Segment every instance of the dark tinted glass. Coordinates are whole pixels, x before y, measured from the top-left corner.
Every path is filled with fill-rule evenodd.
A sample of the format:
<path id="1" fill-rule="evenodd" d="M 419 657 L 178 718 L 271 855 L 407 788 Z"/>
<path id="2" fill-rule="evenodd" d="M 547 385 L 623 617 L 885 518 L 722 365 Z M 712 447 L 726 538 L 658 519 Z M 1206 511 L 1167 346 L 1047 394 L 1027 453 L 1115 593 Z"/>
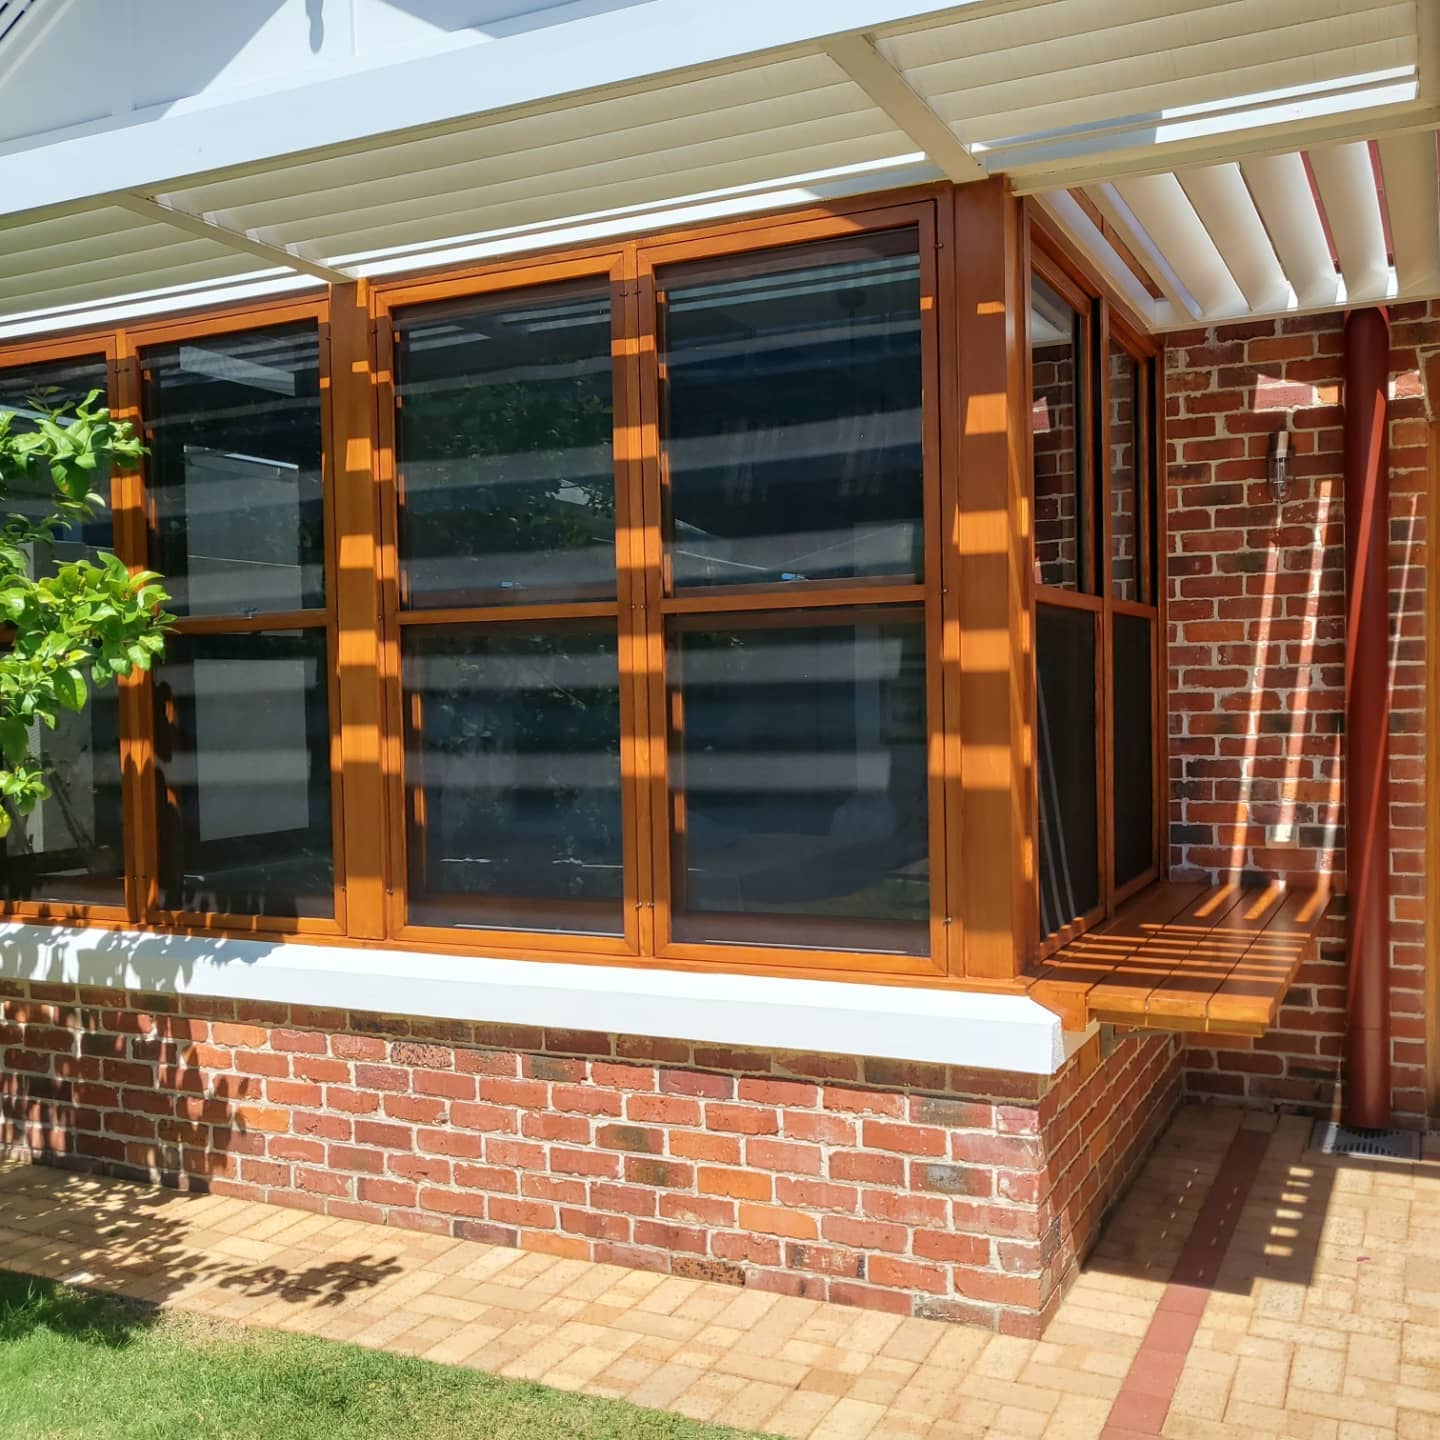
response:
<path id="1" fill-rule="evenodd" d="M 93 390 L 101 391 L 100 403 L 106 403 L 107 365 L 102 356 L 23 367 L 19 369 L 0 370 L 0 412 L 12 413 L 11 433 L 21 433 L 33 427 L 37 401 L 45 407 L 83 402 Z M 69 527 L 52 549 L 36 548 L 31 557 L 31 576 L 53 573 L 56 566 L 78 559 L 94 559 L 97 552 L 113 547 L 108 474 L 98 471 L 92 487 L 107 502 L 90 520 Z M 53 513 L 53 490 L 47 479 L 38 485 L 28 480 L 10 482 L 0 513 L 21 515 L 36 522 Z"/>
<path id="2" fill-rule="evenodd" d="M 1113 615 L 1114 757 L 1113 768 L 1116 886 L 1124 885 L 1155 863 L 1155 820 L 1151 621 L 1143 616 Z"/>
<path id="3" fill-rule="evenodd" d="M 616 638 L 571 621 L 539 628 L 507 624 L 406 630 L 404 676 L 409 720 L 406 759 L 410 871 L 409 918 L 416 924 L 623 933 L 623 866 L 620 773 L 619 675 Z"/>
<path id="4" fill-rule="evenodd" d="M 1042 605 L 1036 606 L 1037 686 L 1037 756 L 1041 933 L 1045 936 L 1096 907 L 1100 900 L 1096 736 L 1096 625 L 1092 612 Z"/>
<path id="5" fill-rule="evenodd" d="M 143 352 L 144 410 L 150 455 L 146 469 L 155 525 L 152 563 L 165 577 L 175 613 L 197 615 L 257 615 L 321 607 L 324 603 L 324 537 L 318 335 L 313 323 L 195 339 Z"/>
<path id="6" fill-rule="evenodd" d="M 325 631 L 171 636 L 156 681 L 156 747 L 161 905 L 170 909 L 267 916 L 329 916 L 334 914 L 330 755 Z"/>
<path id="7" fill-rule="evenodd" d="M 1112 345 L 1109 354 L 1109 404 L 1111 575 L 1114 595 L 1127 600 L 1140 600 L 1140 514 L 1138 446 L 1139 393 L 1138 389 L 1139 365 L 1125 350 Z"/>
<path id="8" fill-rule="evenodd" d="M 64 903 L 123 904 L 122 804 L 116 693 L 113 687 L 92 691 L 91 704 L 80 714 L 64 712 L 55 732 L 38 725 L 32 730 L 32 744 L 52 793 L 27 817 L 10 810 L 11 829 L 0 847 L 0 896 L 7 900 L 40 900 Z M 37 408 L 82 402 L 95 389 L 106 399 L 107 365 L 101 356 L 0 371 L 0 412 L 10 412 L 12 434 L 32 429 Z M 99 472 L 93 487 L 107 502 L 91 520 L 71 526 L 52 547 L 32 546 L 29 570 L 34 577 L 53 573 L 60 564 L 94 557 L 113 543 L 107 474 Z M 45 482 L 12 481 L 0 511 L 38 521 L 53 513 L 53 489 Z"/>
<path id="9" fill-rule="evenodd" d="M 662 424 L 669 479 L 668 555 L 676 585 L 790 582 L 864 576 L 919 576 L 921 568 L 923 492 L 920 273 L 915 232 L 901 231 L 823 243 L 683 269 L 665 274 L 663 317 L 666 388 Z"/>
<path id="10" fill-rule="evenodd" d="M 402 317 L 396 329 L 399 411 L 396 432 L 401 501 L 399 533 L 403 600 L 414 607 L 611 598 L 616 594 L 611 307 L 607 287 L 565 286 L 416 311 Z"/>
<path id="11" fill-rule="evenodd" d="M 903 610 L 804 612 L 760 617 L 708 616 L 676 624 L 669 635 L 669 674 L 677 723 L 672 739 L 676 935 L 683 939 L 748 940 L 795 945 L 922 952 L 926 948 L 929 889 L 924 639 L 920 612 Z"/>
<path id="12" fill-rule="evenodd" d="M 1081 385 L 1083 328 L 1080 315 L 1039 277 L 1032 278 L 1030 317 L 1035 554 L 1037 584 L 1070 590 L 1085 588 L 1083 550 L 1087 542 L 1081 492 L 1083 443 Z"/>
<path id="13" fill-rule="evenodd" d="M 37 724 L 32 733 L 33 752 L 47 771 L 46 780 L 52 794 L 25 817 L 11 811 L 12 826 L 0 850 L 0 899 L 121 905 L 124 901 L 123 818 L 116 690 L 113 686 L 92 690 L 90 703 L 80 715 L 64 711 L 55 732 Z"/>

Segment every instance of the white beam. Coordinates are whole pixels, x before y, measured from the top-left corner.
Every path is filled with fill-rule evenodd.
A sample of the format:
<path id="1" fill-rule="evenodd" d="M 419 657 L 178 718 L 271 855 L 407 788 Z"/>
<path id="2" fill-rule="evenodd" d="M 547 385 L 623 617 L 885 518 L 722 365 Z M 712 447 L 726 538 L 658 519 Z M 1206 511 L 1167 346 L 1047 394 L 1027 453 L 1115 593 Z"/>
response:
<path id="1" fill-rule="evenodd" d="M 1380 155 L 1398 284 L 1401 290 L 1440 283 L 1440 169 L 1437 165 L 1436 135 L 1422 132 L 1415 135 L 1385 138 L 1379 142 Z"/>
<path id="2" fill-rule="evenodd" d="M 1250 307 L 1212 239 L 1174 174 L 1130 178 L 1119 182 L 1114 186 L 1197 303 L 1205 319 L 1218 319 L 1247 313 Z"/>
<path id="3" fill-rule="evenodd" d="M 1337 252 L 1350 305 L 1387 298 L 1389 279 L 1384 228 L 1369 146 L 1364 140 L 1310 150 L 1309 159 Z"/>
<path id="4" fill-rule="evenodd" d="M 276 164 L 300 153 L 335 153 L 469 126 L 502 112 L 535 111 L 573 104 L 579 95 L 638 93 L 688 76 L 718 73 L 757 61 L 819 52 L 833 36 L 914 21 L 954 18 L 987 0 L 735 0 L 697 5 L 694 0 L 648 0 L 481 43 L 198 109 L 171 110 L 116 128 L 0 154 L 0 215 L 66 205 L 119 191 L 160 192 L 187 181 Z"/>
<path id="5" fill-rule="evenodd" d="M 202 215 L 187 211 L 146 196 L 125 193 L 111 197 L 110 203 L 148 220 L 160 222 L 190 234 L 208 239 L 228 249 L 249 254 L 277 266 L 285 266 L 295 271 L 335 284 L 347 283 L 356 277 L 345 270 L 315 261 L 287 247 L 271 243 L 250 233 L 227 228 Z"/>
<path id="6" fill-rule="evenodd" d="M 1284 272 L 1242 176 L 1238 163 L 1182 171 L 1177 178 L 1252 310 L 1272 309 L 1285 305 L 1289 288 Z"/>
<path id="7" fill-rule="evenodd" d="M 834 38 L 824 46 L 828 55 L 932 162 L 951 182 L 964 183 L 985 178 L 986 173 L 951 128 L 926 102 L 876 46 L 871 35 L 853 34 Z"/>
<path id="8" fill-rule="evenodd" d="M 1308 307 L 1336 305 L 1340 295 L 1340 278 L 1333 261 L 1302 157 L 1294 151 L 1283 155 L 1254 157 L 1243 162 L 1241 170 L 1300 306 Z"/>
<path id="9" fill-rule="evenodd" d="M 1440 123 L 1440 105 L 1411 103 L 1372 105 L 1331 119 L 1291 120 L 1245 131 L 1221 125 L 1214 131 L 1162 142 L 1151 125 L 1144 144 L 1118 148 L 1063 159 L 1023 162 L 1017 153 L 1008 165 L 994 152 L 975 151 L 989 170 L 1002 169 L 1010 176 L 1014 190 L 1020 195 L 1111 182 L 1131 176 L 1164 173 L 1180 167 L 1248 160 L 1309 146 L 1435 129 Z"/>

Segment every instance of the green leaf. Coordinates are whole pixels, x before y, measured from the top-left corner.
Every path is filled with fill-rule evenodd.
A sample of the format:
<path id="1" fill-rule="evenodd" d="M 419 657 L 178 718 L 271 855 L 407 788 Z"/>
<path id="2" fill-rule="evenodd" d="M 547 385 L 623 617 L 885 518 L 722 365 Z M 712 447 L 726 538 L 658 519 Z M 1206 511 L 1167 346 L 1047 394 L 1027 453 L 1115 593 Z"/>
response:
<path id="1" fill-rule="evenodd" d="M 0 754 L 7 764 L 17 766 L 21 764 L 27 759 L 29 751 L 29 731 L 23 721 L 14 716 L 0 717 Z"/>

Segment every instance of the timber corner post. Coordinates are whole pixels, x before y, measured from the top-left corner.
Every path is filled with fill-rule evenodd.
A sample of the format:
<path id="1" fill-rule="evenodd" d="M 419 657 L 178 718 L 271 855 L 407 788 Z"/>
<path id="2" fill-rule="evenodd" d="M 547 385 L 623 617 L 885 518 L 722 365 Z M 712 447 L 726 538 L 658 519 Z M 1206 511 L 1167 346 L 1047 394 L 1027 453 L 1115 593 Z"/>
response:
<path id="1" fill-rule="evenodd" d="M 947 624 L 958 623 L 960 642 L 961 877 L 965 931 L 964 974 L 987 981 L 1018 982 L 1035 940 L 1031 696 L 1032 628 L 1029 617 L 1030 516 L 1028 499 L 1029 435 L 1026 396 L 1027 247 L 1020 201 L 998 177 L 954 189 L 956 251 L 951 259 L 958 338 L 957 456 L 960 503 L 952 546 L 957 558 L 954 608 L 947 605 Z"/>

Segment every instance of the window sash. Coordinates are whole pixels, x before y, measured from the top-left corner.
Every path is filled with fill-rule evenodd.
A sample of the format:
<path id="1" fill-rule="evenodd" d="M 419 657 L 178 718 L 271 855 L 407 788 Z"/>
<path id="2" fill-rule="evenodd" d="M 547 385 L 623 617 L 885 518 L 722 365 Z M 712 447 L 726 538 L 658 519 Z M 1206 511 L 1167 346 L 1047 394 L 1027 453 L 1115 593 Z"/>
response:
<path id="1" fill-rule="evenodd" d="M 104 354 L 111 365 L 111 406 L 121 417 L 141 419 L 139 353 L 149 346 L 309 320 L 320 326 L 327 542 L 325 608 L 277 615 L 187 617 L 178 628 L 192 635 L 323 627 L 327 640 L 336 903 L 334 921 L 169 913 L 158 908 L 151 684 L 139 675 L 121 686 L 127 886 L 125 907 L 65 907 L 63 918 L 232 934 L 329 934 L 358 941 L 412 943 L 463 953 L 636 957 L 783 973 L 822 972 L 841 978 L 964 979 L 969 962 L 960 909 L 966 854 L 985 843 L 962 816 L 962 775 L 982 774 L 969 703 L 982 693 L 972 661 L 990 641 L 964 629 L 966 617 L 987 613 L 963 574 L 967 523 L 959 461 L 978 374 L 992 374 L 989 353 L 966 385 L 959 363 L 977 310 L 958 301 L 979 291 L 955 269 L 967 262 L 955 230 L 982 213 L 947 186 L 888 199 L 860 198 L 802 212 L 720 223 L 674 236 L 616 242 L 554 258 L 509 259 L 447 276 L 338 287 L 321 300 L 275 303 L 112 330 L 58 344 L 0 346 L 0 367 L 56 355 Z M 766 586 L 694 586 L 672 594 L 664 570 L 658 283 L 669 266 L 714 259 L 735 267 L 784 245 L 804 245 L 861 231 L 919 230 L 923 391 L 924 576 L 814 580 L 785 594 Z M 924 610 L 930 890 L 928 955 L 786 946 L 761 933 L 741 944 L 677 941 L 670 906 L 669 769 L 664 628 L 673 620 L 739 613 L 784 622 L 791 611 L 917 606 Z M 407 306 L 526 290 L 568 280 L 609 283 L 612 300 L 617 597 L 408 611 L 400 605 L 396 544 L 392 317 Z M 610 937 L 412 926 L 405 914 L 403 640 L 410 626 L 483 625 L 568 618 L 613 621 L 618 637 L 622 708 L 621 769 L 624 792 L 624 935 Z M 113 478 L 116 552 L 132 567 L 145 563 L 148 522 L 144 473 Z M 1102 468 L 1092 436 L 1082 447 L 1087 476 L 1088 574 L 1096 575 L 1109 548 L 1096 523 Z M 1105 333 L 1114 311 L 1056 262 L 1071 289 L 1085 292 L 1087 347 Z M 1003 958 L 991 946 L 974 975 L 1003 979 Z M 1125 610 L 1108 592 L 1073 596 L 1110 614 Z M 4 913 L 30 918 L 62 918 L 55 908 L 18 904 Z M 1154 446 L 1161 421 L 1147 387 L 1147 444 Z M 1021 575 L 1025 606 L 1051 599 Z M 1159 517 L 1151 517 L 1144 552 L 1158 552 Z M 1152 593 L 1149 605 L 1159 646 L 1164 610 Z M 1163 693 L 1164 671 L 1156 665 L 1154 691 Z"/>

